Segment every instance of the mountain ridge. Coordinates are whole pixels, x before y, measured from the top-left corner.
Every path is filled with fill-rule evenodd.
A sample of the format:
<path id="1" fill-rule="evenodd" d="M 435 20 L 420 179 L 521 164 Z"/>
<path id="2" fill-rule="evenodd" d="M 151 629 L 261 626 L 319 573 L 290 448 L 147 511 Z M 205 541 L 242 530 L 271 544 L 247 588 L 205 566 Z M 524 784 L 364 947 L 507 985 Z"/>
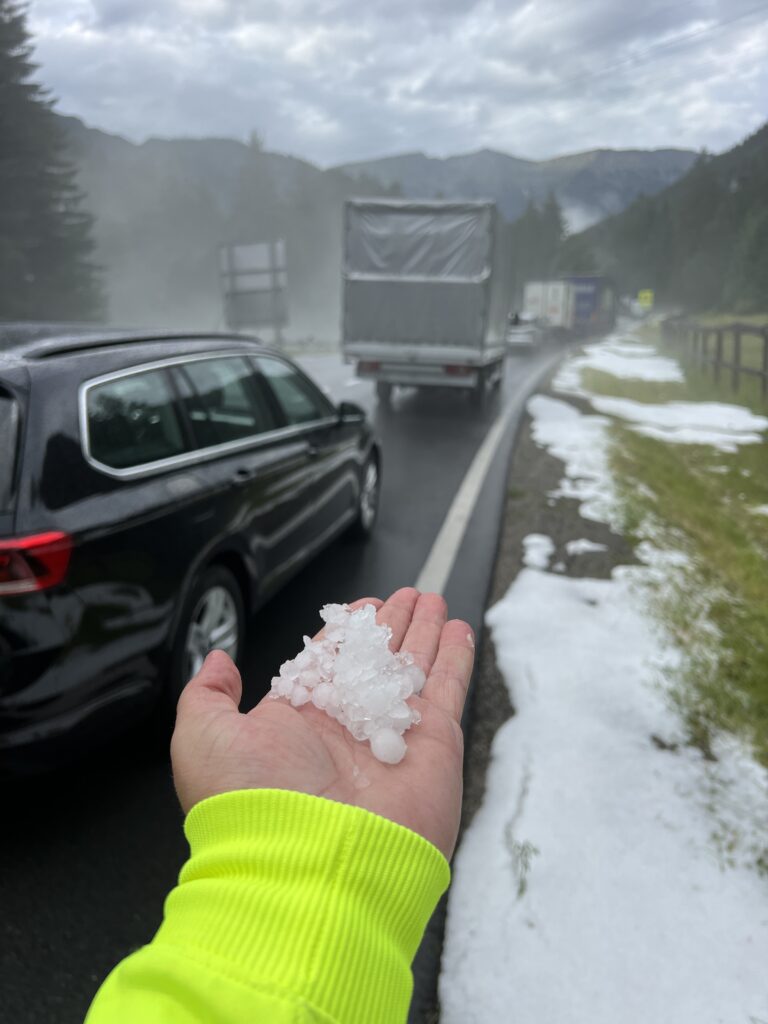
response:
<path id="1" fill-rule="evenodd" d="M 576 229 L 618 212 L 642 194 L 652 195 L 671 184 L 690 169 L 697 155 L 694 151 L 671 147 L 650 150 L 602 148 L 535 161 L 488 148 L 446 157 L 432 157 L 418 151 L 371 160 L 340 164 L 335 169 L 353 177 L 363 175 L 386 187 L 398 183 L 406 196 L 428 198 L 438 195 L 453 198 L 463 192 L 467 198 L 489 197 L 495 199 L 506 220 L 514 220 L 521 215 L 529 201 L 542 202 L 550 191 L 554 192 L 565 211 L 572 228 Z"/>
<path id="2" fill-rule="evenodd" d="M 494 199 L 507 220 L 522 212 L 529 201 L 542 202 L 551 189 L 563 199 L 572 230 L 625 207 L 635 195 L 661 187 L 695 156 L 684 151 L 670 163 L 644 151 L 572 154 L 541 164 L 487 149 L 442 159 L 416 152 L 382 159 L 389 176 L 366 164 L 322 169 L 306 160 L 227 137 L 175 138 L 154 137 L 139 143 L 85 125 L 79 118 L 57 115 L 78 171 L 78 180 L 95 220 L 96 259 L 103 268 L 112 320 L 152 324 L 223 326 L 218 274 L 218 247 L 225 242 L 248 242 L 274 236 L 286 239 L 289 264 L 288 304 L 292 332 L 329 335 L 338 332 L 343 203 L 346 198 L 410 194 L 429 197 Z"/>

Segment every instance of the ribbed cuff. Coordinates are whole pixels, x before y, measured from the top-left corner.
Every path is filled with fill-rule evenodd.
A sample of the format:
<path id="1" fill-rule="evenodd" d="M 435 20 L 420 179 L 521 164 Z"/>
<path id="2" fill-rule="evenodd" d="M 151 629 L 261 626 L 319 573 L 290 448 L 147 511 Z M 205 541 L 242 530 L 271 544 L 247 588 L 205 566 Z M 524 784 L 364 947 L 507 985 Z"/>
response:
<path id="1" fill-rule="evenodd" d="M 410 965 L 430 916 L 450 880 L 449 866 L 440 852 L 420 836 L 388 820 L 358 808 L 294 792 L 274 790 L 250 790 L 222 794 L 197 804 L 184 824 L 192 854 L 166 904 L 166 918 L 154 942 L 171 945 L 248 984 L 292 994 L 332 1020 L 354 1024 L 386 1024 L 405 1019 L 412 987 Z"/>

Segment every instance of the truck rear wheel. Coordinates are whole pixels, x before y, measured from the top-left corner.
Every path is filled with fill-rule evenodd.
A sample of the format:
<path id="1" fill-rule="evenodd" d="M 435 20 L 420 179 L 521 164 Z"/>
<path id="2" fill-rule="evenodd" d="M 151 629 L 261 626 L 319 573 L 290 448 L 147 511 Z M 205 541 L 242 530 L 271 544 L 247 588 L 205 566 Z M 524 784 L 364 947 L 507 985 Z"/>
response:
<path id="1" fill-rule="evenodd" d="M 390 382 L 378 381 L 376 385 L 376 392 L 379 402 L 385 405 L 391 404 L 393 386 Z"/>
<path id="2" fill-rule="evenodd" d="M 474 408 L 479 410 L 483 409 L 485 405 L 487 392 L 486 385 L 486 379 L 484 374 L 480 373 L 478 377 L 478 381 L 471 395 L 471 401 Z"/>

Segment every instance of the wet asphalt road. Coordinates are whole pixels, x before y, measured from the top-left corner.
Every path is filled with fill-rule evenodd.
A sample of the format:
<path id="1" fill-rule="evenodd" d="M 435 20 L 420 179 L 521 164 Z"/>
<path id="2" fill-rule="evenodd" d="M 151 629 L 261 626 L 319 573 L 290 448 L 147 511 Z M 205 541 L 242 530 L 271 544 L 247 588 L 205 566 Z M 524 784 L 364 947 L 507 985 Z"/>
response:
<path id="1" fill-rule="evenodd" d="M 160 921 L 164 897 L 174 883 L 187 851 L 166 757 L 148 742 L 145 732 L 136 731 L 87 763 L 39 779 L 0 779 L 0 1024 L 75 1024 L 81 1020 L 101 980 L 118 960 L 150 939 Z M 337 399 L 358 402 L 373 416 L 383 446 L 383 483 L 380 516 L 375 537 L 365 547 L 342 539 L 334 543 L 251 620 L 244 668 L 245 704 L 252 705 L 263 695 L 282 660 L 295 655 L 304 633 L 313 633 L 320 623 L 316 612 L 323 603 L 376 595 L 381 597 L 416 580 L 456 491 L 490 425 L 509 401 L 522 408 L 523 399 L 557 356 L 550 351 L 508 361 L 502 387 L 483 411 L 474 411 L 463 394 L 400 392 L 388 413 L 377 408 L 371 385 L 358 381 L 336 356 L 303 357 L 299 360 Z M 495 553 L 509 455 L 516 419 L 491 466 L 446 590 L 451 616 L 463 617 L 479 630 Z M 417 961 L 413 1018 L 420 1019 L 419 1006 L 430 1004 L 440 941 L 438 928 L 433 928 Z"/>

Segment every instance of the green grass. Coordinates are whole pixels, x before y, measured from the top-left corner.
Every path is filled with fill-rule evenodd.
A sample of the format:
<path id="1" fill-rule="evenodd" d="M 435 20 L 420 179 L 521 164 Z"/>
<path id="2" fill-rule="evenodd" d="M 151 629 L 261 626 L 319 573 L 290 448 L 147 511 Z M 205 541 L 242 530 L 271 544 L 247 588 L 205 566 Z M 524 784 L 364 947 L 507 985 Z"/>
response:
<path id="1" fill-rule="evenodd" d="M 657 327 L 644 326 L 637 332 L 643 342 L 657 346 L 660 353 L 678 359 L 684 369 L 685 381 L 680 383 L 670 382 L 650 382 L 634 380 L 622 380 L 602 371 L 586 368 L 580 372 L 585 388 L 596 394 L 630 398 L 641 402 L 654 403 L 673 401 L 717 401 L 742 405 L 762 414 L 768 413 L 768 396 L 763 394 L 760 379 L 741 374 L 737 391 L 732 388 L 730 371 L 721 370 L 719 379 L 715 377 L 713 366 L 703 365 L 689 357 L 690 351 L 687 345 L 663 344 Z M 763 352 L 756 349 L 754 355 L 755 365 L 759 366 Z M 746 338 L 742 351 L 747 354 Z"/>
<path id="2" fill-rule="evenodd" d="M 673 444 L 641 436 L 618 421 L 612 427 L 611 463 L 617 482 L 625 531 L 637 541 L 649 536 L 657 546 L 684 550 L 689 562 L 653 592 L 651 607 L 682 653 L 681 667 L 672 683 L 671 694 L 687 725 L 689 737 L 708 757 L 712 752 L 712 735 L 725 729 L 747 740 L 760 763 L 768 767 L 768 516 L 753 513 L 753 507 L 768 505 L 768 443 L 742 446 L 736 453 L 722 453 L 709 446 Z M 710 373 L 684 363 L 685 383 L 662 383 L 624 380 L 594 369 L 582 370 L 582 382 L 589 392 L 654 403 L 678 400 L 738 402 L 764 414 L 768 406 L 757 389 L 743 388 L 737 397 L 724 382 L 715 382 Z M 646 329 L 643 341 L 656 341 L 654 334 Z"/>
<path id="3" fill-rule="evenodd" d="M 595 394 L 627 398 L 646 403 L 661 403 L 673 401 L 711 401 L 742 405 L 759 414 L 768 414 L 768 399 L 762 395 L 759 380 L 742 376 L 738 392 L 734 392 L 724 379 L 717 383 L 710 370 L 685 364 L 685 383 L 628 380 L 617 378 L 606 372 L 587 367 L 581 371 L 582 382 L 589 391 Z"/>
<path id="4" fill-rule="evenodd" d="M 690 740 L 710 755 L 712 734 L 725 729 L 748 740 L 759 761 L 768 767 L 768 518 L 749 511 L 754 506 L 768 504 L 768 462 L 765 445 L 746 446 L 730 456 L 704 446 L 674 445 L 641 436 L 616 424 L 611 459 L 620 490 L 625 527 L 640 540 L 654 523 L 653 538 L 657 545 L 684 549 L 690 563 L 656 593 L 652 607 L 683 653 L 682 667 L 671 693 L 688 727 Z"/>

